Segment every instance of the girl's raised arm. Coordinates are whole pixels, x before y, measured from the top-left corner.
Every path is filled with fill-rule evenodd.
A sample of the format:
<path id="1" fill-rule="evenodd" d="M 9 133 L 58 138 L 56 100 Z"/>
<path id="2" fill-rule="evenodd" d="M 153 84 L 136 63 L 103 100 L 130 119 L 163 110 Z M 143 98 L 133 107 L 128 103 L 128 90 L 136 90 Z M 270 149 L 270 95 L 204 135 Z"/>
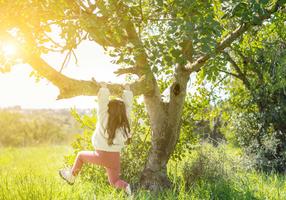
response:
<path id="1" fill-rule="evenodd" d="M 101 88 L 99 90 L 98 95 L 97 93 L 98 99 L 98 108 L 97 110 L 98 120 L 102 120 L 106 114 L 108 110 L 108 106 L 110 93 L 109 89 L 106 86 L 106 84 L 101 84 Z"/>

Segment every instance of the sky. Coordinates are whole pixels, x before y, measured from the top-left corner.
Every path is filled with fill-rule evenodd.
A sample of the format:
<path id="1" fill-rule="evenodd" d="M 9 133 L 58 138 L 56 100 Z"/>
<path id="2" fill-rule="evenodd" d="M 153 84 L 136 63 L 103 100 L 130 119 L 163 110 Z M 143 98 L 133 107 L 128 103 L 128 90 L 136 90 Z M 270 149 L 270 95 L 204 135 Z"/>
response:
<path id="1" fill-rule="evenodd" d="M 56 100 L 59 93 L 58 89 L 53 85 L 43 78 L 40 82 L 36 82 L 34 77 L 29 76 L 33 69 L 28 65 L 22 65 L 17 65 L 12 68 L 11 72 L 2 74 L 0 72 L 0 108 L 4 108 L 16 106 L 20 106 L 23 108 L 68 108 L 74 107 L 79 108 L 92 108 L 96 106 L 95 97 L 82 96 L 61 100 Z M 110 81 L 119 83 L 124 81 L 124 77 L 117 77 L 112 73 L 119 67 L 116 65 L 111 63 L 112 58 L 105 54 L 103 48 L 92 41 L 83 41 L 75 51 L 78 59 L 78 64 L 76 65 L 74 59 L 71 59 L 68 65 L 63 69 L 62 73 L 72 78 L 79 79 L 89 80 L 93 77 L 98 81 Z M 42 56 L 43 59 L 56 69 L 59 69 L 66 55 L 57 53 L 50 53 Z"/>

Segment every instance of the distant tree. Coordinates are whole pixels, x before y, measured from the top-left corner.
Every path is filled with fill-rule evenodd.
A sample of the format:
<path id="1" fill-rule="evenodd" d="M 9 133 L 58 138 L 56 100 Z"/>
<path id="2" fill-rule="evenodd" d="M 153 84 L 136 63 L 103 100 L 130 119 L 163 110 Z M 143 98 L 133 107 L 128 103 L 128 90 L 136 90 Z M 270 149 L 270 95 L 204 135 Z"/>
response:
<path id="1" fill-rule="evenodd" d="M 233 0 L 229 1 L 219 0 L 197 1 L 184 0 L 180 1 L 166 0 L 99 0 L 95 1 L 83 0 L 36 0 L 18 0 L 12 1 L 2 0 L 0 6 L 1 41 L 12 41 L 17 44 L 20 51 L 18 58 L 7 61 L 4 54 L 1 58 L 4 64 L 2 71 L 6 71 L 17 62 L 29 64 L 35 71 L 37 76 L 44 77 L 60 89 L 59 99 L 68 98 L 81 95 L 96 95 L 100 85 L 94 80 L 75 80 L 60 73 L 65 63 L 57 65 L 57 70 L 49 65 L 41 56 L 48 52 L 66 52 L 66 59 L 74 54 L 73 50 L 84 40 L 94 41 L 106 49 L 109 55 L 113 56 L 117 63 L 123 65 L 115 73 L 119 75 L 128 74 L 134 74 L 131 88 L 136 96 L 143 95 L 151 125 L 152 139 L 151 149 L 144 169 L 141 176 L 141 184 L 147 188 L 156 190 L 160 187 L 169 186 L 170 182 L 167 176 L 167 163 L 174 150 L 180 134 L 181 117 L 189 80 L 190 74 L 201 70 L 203 66 L 218 71 L 211 61 L 216 57 L 221 56 L 222 51 L 254 27 L 260 26 L 264 20 L 270 19 L 275 12 L 281 12 L 285 5 L 285 1 L 253 0 L 245 1 Z M 117 95 L 121 93 L 123 87 L 119 84 L 107 84 L 113 95 Z M 161 97 L 161 92 L 169 87 L 170 98 L 164 102 Z M 55 29 L 59 30 L 59 41 L 51 37 L 51 32 Z"/>

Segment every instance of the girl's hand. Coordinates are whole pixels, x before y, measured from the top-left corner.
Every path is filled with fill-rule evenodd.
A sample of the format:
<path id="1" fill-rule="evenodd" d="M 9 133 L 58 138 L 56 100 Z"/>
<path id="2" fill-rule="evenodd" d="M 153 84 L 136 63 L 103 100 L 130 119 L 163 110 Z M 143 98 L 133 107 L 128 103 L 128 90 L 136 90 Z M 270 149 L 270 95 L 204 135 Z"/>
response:
<path id="1" fill-rule="evenodd" d="M 130 90 L 130 84 L 126 83 L 128 84 L 124 84 L 124 89 L 126 90 Z"/>

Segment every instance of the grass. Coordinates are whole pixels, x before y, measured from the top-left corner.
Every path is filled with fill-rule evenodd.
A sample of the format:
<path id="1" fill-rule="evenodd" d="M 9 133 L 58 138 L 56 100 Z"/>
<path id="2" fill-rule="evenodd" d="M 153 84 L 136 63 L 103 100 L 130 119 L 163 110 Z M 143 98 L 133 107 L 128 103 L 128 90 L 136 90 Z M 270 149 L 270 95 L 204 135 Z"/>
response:
<path id="1" fill-rule="evenodd" d="M 84 181 L 79 178 L 73 186 L 66 184 L 58 175 L 58 169 L 63 168 L 64 156 L 72 152 L 71 148 L 64 146 L 45 146 L 43 147 L 11 148 L 6 148 L 0 149 L 0 200 L 16 200 L 53 199 L 57 200 L 66 199 L 96 199 L 128 199 L 124 193 L 109 186 L 106 179 L 101 178 L 93 183 Z M 206 173 L 209 168 L 204 168 L 197 172 L 194 163 L 198 161 L 198 155 L 190 154 L 188 158 L 180 162 L 170 162 L 169 167 L 169 175 L 174 183 L 174 188 L 165 190 L 155 196 L 147 191 L 138 191 L 133 197 L 133 199 L 143 200 L 148 199 L 176 199 L 180 200 L 187 199 L 281 199 L 286 199 L 286 177 L 275 174 L 267 175 L 259 173 L 253 170 L 236 169 L 225 167 L 226 171 L 226 176 L 218 174 L 218 176 L 211 176 Z M 189 187 L 185 187 L 185 181 L 182 174 L 184 164 L 191 162 L 189 170 L 193 173 L 202 173 L 201 178 L 200 177 L 193 181 Z M 239 157 L 239 153 L 232 150 L 223 150 L 227 155 L 231 154 L 233 158 Z M 218 165 L 222 159 L 225 159 L 225 155 L 218 159 L 215 154 L 211 154 Z M 204 164 L 211 166 L 216 165 L 211 160 Z M 221 155 L 219 151 L 217 155 Z M 206 153 L 203 155 L 210 155 Z"/>
<path id="2" fill-rule="evenodd" d="M 70 148 L 63 146 L 48 146 L 44 147 L 14 148 L 9 148 L 0 150 L 0 200 L 14 200 L 19 199 L 23 200 L 44 199 L 64 199 L 62 200 L 71 199 L 94 199 L 95 195 L 98 199 L 114 199 L 114 195 L 124 196 L 123 193 L 117 192 L 106 184 L 102 184 L 104 188 L 89 182 L 82 183 L 80 179 L 72 186 L 65 183 L 58 175 L 58 170 L 63 167 L 64 160 L 63 159 L 65 155 L 72 151 Z"/>

